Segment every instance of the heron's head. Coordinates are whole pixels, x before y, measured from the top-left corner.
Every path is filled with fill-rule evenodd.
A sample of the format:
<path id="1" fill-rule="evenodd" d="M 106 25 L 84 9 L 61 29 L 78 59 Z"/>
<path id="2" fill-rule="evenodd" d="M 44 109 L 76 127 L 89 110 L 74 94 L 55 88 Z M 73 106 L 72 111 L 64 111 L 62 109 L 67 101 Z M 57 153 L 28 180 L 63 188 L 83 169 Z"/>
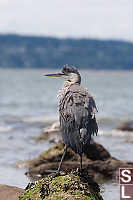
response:
<path id="1" fill-rule="evenodd" d="M 67 81 L 71 83 L 79 83 L 80 85 L 81 81 L 81 77 L 77 69 L 73 66 L 64 65 L 63 69 L 62 69 L 61 73 L 53 74 L 48 74 L 44 76 L 53 77 L 59 77 L 63 78 Z"/>

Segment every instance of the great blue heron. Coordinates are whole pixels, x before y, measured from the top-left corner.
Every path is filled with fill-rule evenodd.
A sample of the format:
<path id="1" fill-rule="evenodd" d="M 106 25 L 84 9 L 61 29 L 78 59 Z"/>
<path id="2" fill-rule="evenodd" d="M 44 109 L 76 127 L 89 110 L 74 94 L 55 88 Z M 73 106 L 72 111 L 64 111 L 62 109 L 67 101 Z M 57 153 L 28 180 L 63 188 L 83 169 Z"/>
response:
<path id="1" fill-rule="evenodd" d="M 80 168 L 82 171 L 82 154 L 86 151 L 86 147 L 90 144 L 91 136 L 92 135 L 96 134 L 97 136 L 98 128 L 95 116 L 95 114 L 97 110 L 93 97 L 89 94 L 87 90 L 80 86 L 81 82 L 81 77 L 78 71 L 75 67 L 66 65 L 64 65 L 64 66 L 61 73 L 53 74 L 48 74 L 45 76 L 54 77 L 61 77 L 65 79 L 64 85 L 60 91 L 59 95 L 60 97 L 59 106 L 60 124 L 62 135 L 63 140 L 65 145 L 63 154 L 58 168 L 58 172 L 59 172 L 65 155 L 68 147 L 70 147 L 74 152 L 79 154 L 80 156 Z"/>

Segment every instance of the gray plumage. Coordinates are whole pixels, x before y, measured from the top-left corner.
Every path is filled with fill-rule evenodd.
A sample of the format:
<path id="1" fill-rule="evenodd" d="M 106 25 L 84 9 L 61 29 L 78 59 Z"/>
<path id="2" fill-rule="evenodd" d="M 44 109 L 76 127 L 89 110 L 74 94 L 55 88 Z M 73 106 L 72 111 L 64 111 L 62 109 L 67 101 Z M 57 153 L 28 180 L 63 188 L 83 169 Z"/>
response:
<path id="1" fill-rule="evenodd" d="M 86 148 L 90 143 L 91 137 L 91 135 L 97 134 L 98 130 L 97 122 L 96 121 L 95 114 L 97 110 L 93 97 L 89 94 L 87 90 L 80 86 L 81 81 L 81 77 L 78 71 L 75 67 L 72 67 L 65 65 L 62 70 L 62 73 L 59 73 L 58 76 L 59 78 L 59 75 L 65 78 L 65 82 L 59 94 L 60 97 L 59 106 L 60 124 L 62 135 L 63 140 L 65 144 L 65 148 L 63 156 L 60 164 L 58 170 L 59 172 L 64 157 L 67 149 L 69 146 L 74 152 L 79 154 L 81 158 L 81 164 L 80 166 L 82 170 L 82 153 L 85 152 Z"/>
<path id="2" fill-rule="evenodd" d="M 61 99 L 59 104 L 60 122 L 61 129 L 63 140 L 67 147 L 71 147 L 74 152 L 79 154 L 80 155 L 85 151 L 85 147 L 90 144 L 91 135 L 97 134 L 98 130 L 98 128 L 95 117 L 96 107 L 93 97 L 90 96 L 87 91 L 83 88 L 77 83 L 73 84 L 69 87 L 64 95 Z"/>

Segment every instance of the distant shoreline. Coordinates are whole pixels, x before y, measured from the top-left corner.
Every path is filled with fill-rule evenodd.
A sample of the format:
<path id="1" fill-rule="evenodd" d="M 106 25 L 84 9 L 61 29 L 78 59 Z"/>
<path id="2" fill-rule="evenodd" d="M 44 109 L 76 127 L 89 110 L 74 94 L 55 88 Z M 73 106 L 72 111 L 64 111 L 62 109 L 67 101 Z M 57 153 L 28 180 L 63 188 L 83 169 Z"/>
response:
<path id="1" fill-rule="evenodd" d="M 0 34 L 0 68 L 43 68 L 57 68 L 57 70 L 61 66 L 65 64 L 74 65 L 80 69 L 103 70 L 133 70 L 133 59 L 132 55 L 133 49 L 133 43 L 117 40 L 104 40 L 81 38 L 82 39 L 67 38 L 63 38 L 36 36 L 32 36 L 9 34 Z M 44 67 L 48 65 L 50 67 Z"/>
<path id="2" fill-rule="evenodd" d="M 61 70 L 62 66 L 58 66 L 60 67 L 0 67 L 0 70 L 18 70 L 16 71 L 23 70 L 43 70 L 48 71 L 57 70 L 55 71 Z M 91 71 L 93 72 L 94 71 L 101 73 L 100 72 L 102 73 L 103 72 L 113 72 L 115 71 L 116 73 L 123 72 L 133 72 L 133 69 L 117 69 L 119 68 L 113 69 L 109 69 L 111 68 L 105 69 L 107 68 L 103 69 L 92 69 L 90 68 L 86 69 L 88 68 L 83 68 L 76 65 L 74 66 L 77 68 L 79 69 L 77 70 L 88 71 L 92 72 Z"/>
<path id="3" fill-rule="evenodd" d="M 17 69 L 15 70 L 31 70 L 29 69 L 36 70 L 46 70 L 46 71 L 54 69 L 55 70 L 60 70 L 62 66 L 58 67 L 1 67 L 0 65 L 0 70 L 9 70 L 9 69 L 13 70 Z M 107 71 L 108 71 L 112 72 L 110 71 L 114 72 L 112 71 L 120 72 L 118 71 L 122 72 L 123 71 L 128 72 L 128 71 L 130 72 L 131 71 L 132 73 L 133 69 L 120 69 L 116 68 L 116 69 L 107 68 L 103 69 L 105 68 L 99 69 L 85 68 L 74 66 L 76 67 L 80 70 L 82 70 L 87 71 L 85 70 L 90 71 L 97 71 L 101 72 L 104 71 L 102 72 Z"/>

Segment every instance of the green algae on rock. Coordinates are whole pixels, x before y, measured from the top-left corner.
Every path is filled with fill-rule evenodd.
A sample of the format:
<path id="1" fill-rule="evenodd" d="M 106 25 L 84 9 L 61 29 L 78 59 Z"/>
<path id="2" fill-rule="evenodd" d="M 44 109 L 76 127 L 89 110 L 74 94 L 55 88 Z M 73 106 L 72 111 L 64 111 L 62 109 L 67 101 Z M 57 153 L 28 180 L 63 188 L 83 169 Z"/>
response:
<path id="1" fill-rule="evenodd" d="M 92 180 L 91 178 L 84 173 L 83 174 L 76 172 L 71 172 L 73 173 L 68 173 L 57 176 L 56 177 L 50 176 L 35 182 L 35 183 L 28 186 L 25 193 L 18 199 L 21 200 L 44 200 L 42 199 L 51 200 L 76 200 L 80 199 L 85 200 L 103 200 L 103 199 L 100 193 L 100 189 L 97 183 Z"/>

